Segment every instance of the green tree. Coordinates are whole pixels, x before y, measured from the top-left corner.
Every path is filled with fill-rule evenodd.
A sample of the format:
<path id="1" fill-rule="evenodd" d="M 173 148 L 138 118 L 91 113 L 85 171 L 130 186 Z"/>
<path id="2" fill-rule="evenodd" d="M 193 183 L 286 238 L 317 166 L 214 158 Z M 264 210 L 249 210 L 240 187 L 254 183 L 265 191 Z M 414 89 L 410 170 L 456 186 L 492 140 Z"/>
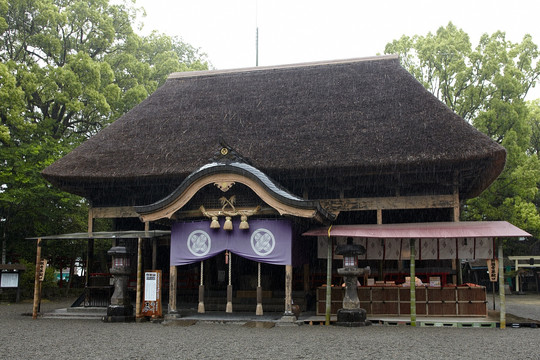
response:
<path id="1" fill-rule="evenodd" d="M 143 37 L 137 35 L 132 29 L 138 10 L 126 4 L 109 4 L 109 0 L 0 0 L 0 160 L 0 225 L 3 248 L 2 260 L 13 260 L 26 254 L 33 244 L 22 240 L 26 237 L 45 234 L 79 231 L 85 228 L 87 204 L 81 198 L 55 189 L 40 176 L 41 170 L 91 136 L 144 99 L 164 82 L 169 72 L 207 69 L 208 65 L 205 55 L 179 39 L 156 33 Z"/>
<path id="2" fill-rule="evenodd" d="M 540 237 L 540 215 L 536 202 L 540 178 L 540 163 L 536 148 L 534 126 L 530 116 L 531 110 L 525 101 L 525 97 L 540 75 L 539 50 L 527 34 L 520 43 L 513 43 L 507 40 L 504 32 L 499 31 L 491 35 L 484 34 L 475 49 L 471 44 L 469 36 L 450 22 L 446 27 L 439 28 L 435 34 L 405 36 L 386 45 L 385 53 L 399 53 L 403 66 L 410 72 L 430 91 L 459 115 L 506 148 L 507 160 L 505 168 L 497 180 L 479 196 L 468 201 L 461 216 L 467 220 L 506 220 L 530 232 L 536 237 Z"/>
<path id="3" fill-rule="evenodd" d="M 529 125 L 531 128 L 531 136 L 530 147 L 529 151 L 531 155 L 537 155 L 540 159 L 540 99 L 537 99 L 528 103 L 529 111 Z"/>

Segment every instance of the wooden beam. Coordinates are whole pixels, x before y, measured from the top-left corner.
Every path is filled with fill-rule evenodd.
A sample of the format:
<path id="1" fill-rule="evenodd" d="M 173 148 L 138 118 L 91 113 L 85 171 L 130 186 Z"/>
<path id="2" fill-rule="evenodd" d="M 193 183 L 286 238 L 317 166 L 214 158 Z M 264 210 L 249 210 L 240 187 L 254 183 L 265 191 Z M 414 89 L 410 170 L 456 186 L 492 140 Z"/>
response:
<path id="1" fill-rule="evenodd" d="M 417 209 L 432 208 L 455 208 L 455 198 L 453 194 L 451 195 L 438 195 L 416 196 L 382 197 L 335 199 L 323 199 L 319 200 L 321 204 L 326 210 L 331 212 L 346 211 L 379 210 Z"/>
<path id="2" fill-rule="evenodd" d="M 92 218 L 138 218 L 139 214 L 136 212 L 132 206 L 123 206 L 121 207 L 96 207 L 91 209 L 91 214 Z"/>
<path id="3" fill-rule="evenodd" d="M 170 219 L 175 220 L 186 218 L 204 217 L 200 209 L 195 209 L 193 210 L 177 211 Z M 272 208 L 268 207 L 262 207 L 257 213 L 257 215 L 279 215 L 278 211 Z M 253 207 L 236 207 L 236 211 L 249 210 L 253 210 Z M 207 212 L 214 212 L 222 209 L 212 208 L 210 209 L 206 209 Z"/>
<path id="4" fill-rule="evenodd" d="M 323 199 L 319 200 L 322 207 L 331 212 L 373 210 L 423 209 L 424 208 L 452 208 L 459 211 L 459 195 L 454 193 L 450 195 L 405 196 L 389 197 L 349 198 L 341 199 Z M 99 218 L 138 218 L 140 215 L 130 206 L 125 206 L 121 207 L 99 207 L 91 208 L 89 212 L 89 223 L 92 219 Z M 195 210 L 179 211 L 171 218 L 176 219 L 201 216 L 200 209 Z M 260 210 L 258 214 L 279 214 L 278 210 L 268 207 Z"/>

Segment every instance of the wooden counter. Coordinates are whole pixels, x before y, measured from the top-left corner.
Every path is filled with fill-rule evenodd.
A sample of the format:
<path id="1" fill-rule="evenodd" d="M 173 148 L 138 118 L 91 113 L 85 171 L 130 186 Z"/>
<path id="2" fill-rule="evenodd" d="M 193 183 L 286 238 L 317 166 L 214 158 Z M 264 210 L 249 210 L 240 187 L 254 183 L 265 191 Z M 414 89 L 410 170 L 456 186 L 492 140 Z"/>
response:
<path id="1" fill-rule="evenodd" d="M 470 287 L 466 286 L 452 287 L 432 287 L 418 286 L 416 290 L 416 314 L 420 316 L 487 316 L 487 310 L 486 291 L 485 287 Z M 398 286 L 374 286 L 372 287 L 358 287 L 358 294 L 361 306 L 365 309 L 368 315 L 410 315 L 410 288 Z M 332 287 L 331 313 L 336 314 L 341 307 L 344 293 L 344 288 Z M 319 287 L 317 291 L 317 315 L 324 315 L 326 306 L 326 287 Z"/>

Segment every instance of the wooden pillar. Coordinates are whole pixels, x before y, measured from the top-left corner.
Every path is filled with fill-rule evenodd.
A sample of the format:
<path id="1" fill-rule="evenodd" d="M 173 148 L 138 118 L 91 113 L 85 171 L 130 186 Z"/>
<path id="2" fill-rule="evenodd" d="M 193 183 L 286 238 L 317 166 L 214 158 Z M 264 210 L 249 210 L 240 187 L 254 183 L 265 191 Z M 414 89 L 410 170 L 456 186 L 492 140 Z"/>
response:
<path id="1" fill-rule="evenodd" d="M 136 312 L 135 310 L 136 319 L 142 318 L 141 307 L 142 282 L 142 270 L 143 266 L 142 261 L 142 238 L 138 237 L 137 258 L 137 274 L 136 297 Z"/>
<path id="2" fill-rule="evenodd" d="M 453 222 L 459 222 L 460 220 L 460 210 L 459 189 L 459 185 L 457 182 L 457 175 L 455 175 L 453 191 L 453 211 L 452 218 Z"/>
<path id="3" fill-rule="evenodd" d="M 415 245 L 415 239 L 410 238 L 410 243 L 410 316 L 411 326 L 416 327 L 416 302 L 415 273 L 415 256 L 416 252 Z"/>
<path id="4" fill-rule="evenodd" d="M 33 309 L 32 318 L 37 320 L 37 314 L 41 296 L 40 289 L 39 272 L 41 260 L 41 238 L 38 238 L 37 241 L 36 262 L 35 273 L 34 292 Z"/>
<path id="5" fill-rule="evenodd" d="M 157 268 L 157 238 L 153 238 L 151 239 L 152 247 L 152 259 L 151 268 L 152 270 L 156 270 Z M 147 232 L 150 230 L 150 222 L 147 221 L 144 223 L 145 227 L 144 229 L 146 233 Z"/>
<path id="6" fill-rule="evenodd" d="M 499 288 L 500 310 L 500 329 L 506 329 L 506 304 L 505 300 L 504 277 L 504 272 L 503 249 L 503 243 L 502 239 L 499 239 L 498 244 L 499 274 Z"/>
<path id="7" fill-rule="evenodd" d="M 384 260 L 380 260 L 379 263 L 378 276 L 378 280 L 380 281 L 384 281 Z M 383 223 L 382 213 L 382 209 L 377 209 L 377 224 L 380 225 Z M 381 239 L 381 241 L 384 241 L 384 239 Z"/>
<path id="8" fill-rule="evenodd" d="M 292 310 L 292 280 L 293 276 L 292 265 L 286 265 L 285 268 L 285 310 L 284 315 L 287 316 L 291 316 L 293 315 Z"/>
<path id="9" fill-rule="evenodd" d="M 226 312 L 228 313 L 232 313 L 233 311 L 232 297 L 233 297 L 232 276 L 232 253 L 228 251 L 228 280 L 227 293 L 227 297 Z"/>
<path id="10" fill-rule="evenodd" d="M 456 259 L 452 259 L 451 261 L 452 269 L 454 273 L 452 276 L 452 283 L 456 285 L 457 285 L 457 263 Z"/>
<path id="11" fill-rule="evenodd" d="M 90 207 L 88 213 L 88 232 L 89 234 L 92 233 L 93 229 L 93 211 L 92 207 Z"/>
<path id="12" fill-rule="evenodd" d="M 90 273 L 92 272 L 92 266 L 94 255 L 94 239 L 88 239 L 87 246 L 86 268 L 85 275 L 85 287 L 89 286 Z M 90 207 L 88 217 L 88 232 L 90 235 L 93 231 L 93 227 L 94 221 L 92 208 Z M 87 295 L 88 297 L 88 292 Z"/>
<path id="13" fill-rule="evenodd" d="M 520 289 L 519 277 L 518 273 L 519 268 L 518 267 L 519 262 L 516 258 L 515 262 L 515 266 L 514 268 L 516 272 L 515 281 L 515 289 L 516 293 L 519 293 Z"/>
<path id="14" fill-rule="evenodd" d="M 310 280 L 310 265 L 308 264 L 304 264 L 303 267 L 303 279 L 304 279 L 303 283 L 304 292 L 305 294 L 309 293 L 311 289 Z"/>
<path id="15" fill-rule="evenodd" d="M 90 280 L 90 274 L 92 273 L 93 269 L 92 265 L 94 260 L 94 239 L 88 239 L 87 246 L 86 268 L 85 286 L 89 286 Z"/>
<path id="16" fill-rule="evenodd" d="M 452 222 L 460 222 L 460 212 L 459 189 L 459 184 L 458 180 L 459 173 L 456 171 L 454 174 L 453 200 L 453 205 Z M 462 277 L 461 272 L 461 264 L 460 259 L 452 259 L 452 269 L 454 273 L 452 276 L 452 280 L 453 284 L 460 285 Z"/>
<path id="17" fill-rule="evenodd" d="M 331 302 L 332 280 L 332 272 L 333 250 L 333 243 L 332 238 L 328 235 L 327 256 L 327 271 L 326 292 L 326 296 L 325 319 L 325 325 L 330 325 L 331 311 Z M 330 228 L 328 232 L 330 235 Z"/>
<path id="18" fill-rule="evenodd" d="M 257 263 L 258 267 L 258 275 L 257 279 L 258 279 L 256 294 L 257 301 L 256 310 L 256 315 L 261 316 L 263 315 L 262 296 L 261 275 L 261 263 L 259 262 Z"/>
<path id="19" fill-rule="evenodd" d="M 171 267 L 170 265 L 169 284 L 169 314 L 177 314 L 177 306 L 176 302 L 177 292 L 177 267 L 173 265 Z"/>
<path id="20" fill-rule="evenodd" d="M 152 241 L 152 269 L 155 270 L 157 269 L 157 238 L 153 238 Z"/>
<path id="21" fill-rule="evenodd" d="M 201 261 L 200 266 L 200 277 L 199 294 L 198 313 L 205 313 L 204 296 L 204 261 Z"/>

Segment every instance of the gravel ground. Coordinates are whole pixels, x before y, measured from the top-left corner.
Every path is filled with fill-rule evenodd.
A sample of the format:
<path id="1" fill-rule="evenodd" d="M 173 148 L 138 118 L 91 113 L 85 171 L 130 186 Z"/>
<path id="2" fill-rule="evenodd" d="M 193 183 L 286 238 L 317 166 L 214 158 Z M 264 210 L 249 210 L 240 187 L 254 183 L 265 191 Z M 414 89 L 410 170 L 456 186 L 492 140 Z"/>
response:
<path id="1" fill-rule="evenodd" d="M 16 304 L 0 304 L 0 359 L 160 359 L 164 358 L 183 359 L 287 359 L 435 359 L 445 357 L 452 359 L 488 358 L 493 359 L 540 359 L 540 329 L 526 328 L 509 328 L 505 330 L 486 328 L 436 328 L 376 325 L 363 328 L 346 328 L 331 326 L 284 326 L 269 328 L 252 328 L 230 324 L 196 324 L 191 326 L 167 325 L 152 323 L 103 323 L 97 320 L 33 319 L 20 314 L 31 312 L 31 303 Z M 44 302 L 41 309 L 45 311 L 68 306 L 69 301 L 59 302 Z M 538 301 L 532 304 L 520 304 L 524 308 L 532 308 L 538 316 Z"/>
<path id="2" fill-rule="evenodd" d="M 520 317 L 540 321 L 540 294 L 527 293 L 523 295 L 506 295 L 506 312 Z M 488 310 L 493 310 L 493 298 L 492 293 L 488 292 L 487 294 L 488 306 Z M 495 295 L 495 309 L 499 311 L 500 305 L 499 296 Z"/>

